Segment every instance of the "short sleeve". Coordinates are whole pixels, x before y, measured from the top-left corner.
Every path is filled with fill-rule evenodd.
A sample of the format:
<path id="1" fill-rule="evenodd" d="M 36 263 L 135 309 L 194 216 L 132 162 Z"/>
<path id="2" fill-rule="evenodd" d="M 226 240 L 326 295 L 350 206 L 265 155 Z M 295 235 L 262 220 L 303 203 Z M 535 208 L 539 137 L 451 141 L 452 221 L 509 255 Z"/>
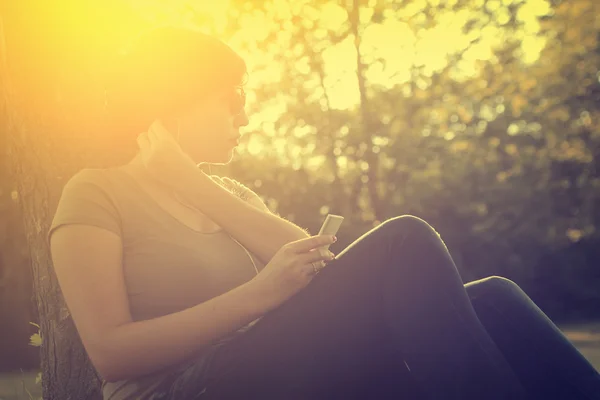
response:
<path id="1" fill-rule="evenodd" d="M 121 219 L 113 198 L 110 194 L 106 179 L 102 170 L 84 169 L 74 175 L 64 187 L 51 225 L 47 235 L 47 241 L 49 245 L 51 235 L 57 228 L 63 225 L 74 224 L 90 225 L 109 230 L 122 237 Z"/>

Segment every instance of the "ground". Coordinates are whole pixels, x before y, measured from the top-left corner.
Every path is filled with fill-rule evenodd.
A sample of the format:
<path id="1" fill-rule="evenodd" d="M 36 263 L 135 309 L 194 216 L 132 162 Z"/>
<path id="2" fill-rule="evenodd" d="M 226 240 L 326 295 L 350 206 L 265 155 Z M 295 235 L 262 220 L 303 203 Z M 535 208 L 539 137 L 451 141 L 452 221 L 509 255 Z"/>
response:
<path id="1" fill-rule="evenodd" d="M 585 357 L 600 371 L 600 322 L 566 326 L 561 326 L 562 330 L 566 335 Z M 41 391 L 38 385 L 34 384 L 37 371 L 31 372 L 19 372 L 0 374 L 0 400 L 30 400 L 28 390 L 32 399 L 37 399 L 41 397 Z"/>
<path id="2" fill-rule="evenodd" d="M 600 372 L 600 322 L 596 322 L 594 323 L 584 324 L 565 326 L 561 326 L 561 329 L 569 339 L 578 349 L 594 366 Z"/>

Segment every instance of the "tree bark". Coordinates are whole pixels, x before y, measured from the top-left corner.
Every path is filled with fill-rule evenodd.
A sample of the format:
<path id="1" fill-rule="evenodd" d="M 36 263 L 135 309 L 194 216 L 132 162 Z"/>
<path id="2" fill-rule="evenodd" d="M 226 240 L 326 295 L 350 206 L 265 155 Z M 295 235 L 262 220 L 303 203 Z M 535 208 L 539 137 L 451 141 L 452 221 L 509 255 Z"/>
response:
<path id="1" fill-rule="evenodd" d="M 99 378 L 84 349 L 64 301 L 53 269 L 49 251 L 46 241 L 46 236 L 64 181 L 57 177 L 66 176 L 65 172 L 70 169 L 67 165 L 57 166 L 57 160 L 51 156 L 59 152 L 35 152 L 36 147 L 52 148 L 39 137 L 35 140 L 25 132 L 36 131 L 38 127 L 32 127 L 23 122 L 22 127 L 28 129 L 11 129 L 8 144 L 12 151 L 12 170 L 16 179 L 27 242 L 30 251 L 34 298 L 38 311 L 42 341 L 40 351 L 43 399 L 100 399 Z"/>
<path id="2" fill-rule="evenodd" d="M 29 337 L 36 331 L 30 322 L 37 321 L 33 311 L 30 263 L 21 222 L 22 218 L 18 209 L 18 205 L 13 199 L 13 184 L 7 173 L 6 150 L 4 130 L 0 129 L 0 149 L 1 155 L 0 180 L 0 320 L 5 329 L 0 329 L 0 356 L 0 371 L 11 371 L 19 369 L 27 369 L 38 368 L 39 362 L 37 349 L 29 345 Z M 0 108 L 0 126 L 4 126 L 3 122 L 5 111 Z"/>
<path id="3" fill-rule="evenodd" d="M 15 182 L 19 205 L 23 216 L 23 224 L 31 261 L 34 297 L 38 312 L 42 339 L 40 351 L 43 399 L 80 400 L 101 399 L 99 378 L 85 351 L 63 298 L 52 264 L 46 236 L 64 184 L 83 164 L 90 151 L 83 144 L 86 140 L 74 140 L 75 136 L 64 135 L 68 130 L 57 133 L 60 128 L 54 123 L 59 119 L 52 106 L 40 100 L 37 108 L 33 103 L 39 98 L 27 94 L 22 81 L 14 78 L 16 65 L 23 65 L 11 58 L 13 49 L 17 49 L 23 36 L 23 28 L 19 28 L 15 17 L 5 13 L 0 15 L 0 122 L 0 129 L 6 134 L 8 154 L 8 170 Z"/>
<path id="4" fill-rule="evenodd" d="M 29 118 L 23 119 L 23 115 L 11 106 L 10 98 L 4 98 L 8 115 L 8 126 L 2 126 L 9 134 L 8 141 L 10 170 L 15 179 L 19 203 L 23 217 L 23 224 L 30 253 L 33 282 L 34 299 L 38 310 L 42 340 L 40 352 L 43 394 L 43 399 L 100 399 L 98 377 L 85 352 L 61 293 L 52 265 L 49 249 L 46 242 L 46 235 L 66 177 L 76 171 L 69 165 L 68 158 L 59 157 L 60 153 L 44 135 L 32 135 L 33 132 L 41 133 L 44 129 Z"/>

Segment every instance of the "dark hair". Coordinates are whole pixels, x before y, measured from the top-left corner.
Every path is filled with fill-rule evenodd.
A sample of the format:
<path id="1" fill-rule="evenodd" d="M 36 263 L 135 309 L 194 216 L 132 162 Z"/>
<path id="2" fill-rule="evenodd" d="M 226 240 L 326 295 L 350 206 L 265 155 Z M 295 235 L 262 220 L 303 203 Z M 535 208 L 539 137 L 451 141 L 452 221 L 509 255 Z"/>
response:
<path id="1" fill-rule="evenodd" d="M 137 134 L 143 131 L 157 118 L 166 118 L 191 106 L 216 90 L 229 87 L 242 86 L 246 77 L 246 65 L 243 59 L 226 44 L 215 38 L 190 28 L 160 27 L 144 33 L 137 38 L 126 52 L 117 57 L 111 81 L 107 86 L 107 116 L 111 120 L 110 125 L 121 133 Z"/>

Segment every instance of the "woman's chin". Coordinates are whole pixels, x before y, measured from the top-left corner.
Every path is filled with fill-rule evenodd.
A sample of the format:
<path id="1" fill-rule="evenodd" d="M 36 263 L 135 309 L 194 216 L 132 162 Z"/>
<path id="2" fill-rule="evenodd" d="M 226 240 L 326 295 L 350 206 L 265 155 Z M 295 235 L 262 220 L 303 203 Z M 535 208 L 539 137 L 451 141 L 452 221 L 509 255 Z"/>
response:
<path id="1" fill-rule="evenodd" d="M 196 161 L 197 164 L 205 164 L 203 163 L 209 164 L 222 165 L 230 163 L 233 159 L 234 151 L 232 148 L 224 153 L 218 154 L 214 153 L 210 155 L 204 155 L 204 157 L 198 157 L 195 159 L 201 159 L 201 161 Z"/>

